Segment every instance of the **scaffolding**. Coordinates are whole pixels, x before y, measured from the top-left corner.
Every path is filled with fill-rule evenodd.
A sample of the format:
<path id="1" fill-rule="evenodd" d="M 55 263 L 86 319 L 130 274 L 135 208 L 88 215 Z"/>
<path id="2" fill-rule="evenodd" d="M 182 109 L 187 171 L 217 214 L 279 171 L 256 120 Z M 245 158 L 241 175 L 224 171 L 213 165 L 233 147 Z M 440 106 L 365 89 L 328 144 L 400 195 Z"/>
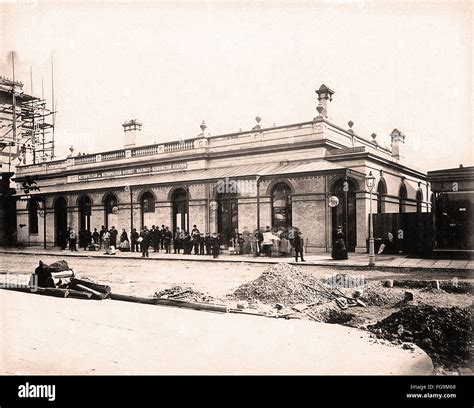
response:
<path id="1" fill-rule="evenodd" d="M 0 77 L 0 139 L 7 141 L 14 147 L 10 160 L 19 158 L 21 164 L 35 164 L 47 161 L 53 160 L 55 156 L 54 152 L 55 146 L 54 133 L 55 111 L 48 108 L 46 100 L 23 92 L 23 83 L 4 77 Z"/>

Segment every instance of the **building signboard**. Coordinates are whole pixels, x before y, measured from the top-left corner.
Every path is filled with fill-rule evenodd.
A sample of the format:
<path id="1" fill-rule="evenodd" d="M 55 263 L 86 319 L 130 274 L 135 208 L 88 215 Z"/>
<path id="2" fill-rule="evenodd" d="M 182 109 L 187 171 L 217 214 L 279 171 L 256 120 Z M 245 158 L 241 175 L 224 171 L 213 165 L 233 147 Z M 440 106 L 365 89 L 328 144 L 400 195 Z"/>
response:
<path id="1" fill-rule="evenodd" d="M 130 169 L 121 169 L 98 172 L 76 175 L 72 176 L 68 176 L 67 182 L 69 183 L 81 181 L 92 180 L 98 180 L 119 177 L 135 175 L 146 174 L 150 174 L 169 171 L 178 170 L 183 170 L 187 168 L 187 163 L 186 162 L 182 163 L 176 163 L 143 167 L 134 168 Z"/>

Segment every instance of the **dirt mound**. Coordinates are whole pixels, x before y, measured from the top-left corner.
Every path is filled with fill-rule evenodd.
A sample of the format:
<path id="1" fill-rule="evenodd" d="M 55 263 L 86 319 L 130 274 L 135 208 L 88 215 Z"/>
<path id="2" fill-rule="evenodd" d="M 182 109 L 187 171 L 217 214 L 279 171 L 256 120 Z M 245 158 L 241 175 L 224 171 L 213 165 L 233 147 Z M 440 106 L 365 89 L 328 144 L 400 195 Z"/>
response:
<path id="1" fill-rule="evenodd" d="M 413 342 L 423 349 L 435 362 L 448 364 L 457 363 L 465 363 L 470 357 L 472 341 L 471 336 L 471 308 L 462 309 L 457 307 L 445 308 L 426 305 L 422 306 L 412 306 L 406 307 L 373 325 L 367 328 L 379 337 L 392 341 L 401 342 Z"/>
<path id="2" fill-rule="evenodd" d="M 404 294 L 403 291 L 384 287 L 382 282 L 378 281 L 369 283 L 364 286 L 364 291 L 361 300 L 368 306 L 390 307 L 398 305 L 402 303 L 404 298 Z"/>
<path id="3" fill-rule="evenodd" d="M 175 286 L 168 289 L 165 289 L 158 292 L 155 292 L 154 296 L 158 298 L 164 298 L 178 300 L 182 300 L 198 302 L 212 303 L 220 300 L 201 292 L 194 290 L 190 287 Z"/>
<path id="4" fill-rule="evenodd" d="M 285 263 L 279 263 L 269 267 L 255 280 L 240 286 L 230 297 L 235 299 L 244 300 L 256 300 L 268 304 L 281 303 L 287 305 L 302 303 L 328 302 L 327 298 L 311 289 L 310 287 L 317 287 L 319 280 L 309 274 L 303 273 L 300 269 Z"/>

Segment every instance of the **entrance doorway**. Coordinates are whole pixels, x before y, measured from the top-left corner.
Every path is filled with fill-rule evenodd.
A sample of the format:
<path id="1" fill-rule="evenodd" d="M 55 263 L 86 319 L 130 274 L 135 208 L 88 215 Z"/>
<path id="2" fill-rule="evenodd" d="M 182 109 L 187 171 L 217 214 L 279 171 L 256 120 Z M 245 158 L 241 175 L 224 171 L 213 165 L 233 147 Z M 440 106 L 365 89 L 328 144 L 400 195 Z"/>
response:
<path id="1" fill-rule="evenodd" d="M 181 230 L 188 231 L 189 226 L 188 213 L 188 194 L 186 190 L 182 188 L 179 188 L 174 191 L 172 195 L 173 211 L 173 232 L 175 232 L 177 228 L 180 228 Z"/>
<path id="2" fill-rule="evenodd" d="M 82 230 L 89 230 L 90 232 L 90 224 L 91 210 L 92 202 L 89 196 L 87 195 L 82 195 L 79 199 L 78 205 L 79 207 L 79 231 Z"/>
<path id="3" fill-rule="evenodd" d="M 113 225 L 116 229 L 118 224 L 118 217 L 117 215 L 118 211 L 118 200 L 114 193 L 108 193 L 104 199 L 104 211 L 105 213 L 104 222 L 106 229 L 110 229 Z"/>
<path id="4" fill-rule="evenodd" d="M 334 238 L 337 226 L 341 226 L 345 237 L 347 251 L 354 252 L 357 243 L 356 234 L 356 185 L 351 179 L 340 179 L 335 182 L 332 189 L 331 194 L 337 196 L 339 200 L 339 204 L 335 207 L 332 208 L 332 228 L 333 236 Z"/>
<path id="5" fill-rule="evenodd" d="M 238 201 L 236 193 L 222 193 L 217 195 L 218 207 L 218 211 L 217 215 L 218 221 L 218 231 L 226 244 L 234 235 L 236 230 L 238 230 Z"/>
<path id="6" fill-rule="evenodd" d="M 67 205 L 66 201 L 64 197 L 58 197 L 55 202 L 54 206 L 55 232 L 55 245 L 60 246 L 64 249 L 66 247 L 67 235 Z"/>

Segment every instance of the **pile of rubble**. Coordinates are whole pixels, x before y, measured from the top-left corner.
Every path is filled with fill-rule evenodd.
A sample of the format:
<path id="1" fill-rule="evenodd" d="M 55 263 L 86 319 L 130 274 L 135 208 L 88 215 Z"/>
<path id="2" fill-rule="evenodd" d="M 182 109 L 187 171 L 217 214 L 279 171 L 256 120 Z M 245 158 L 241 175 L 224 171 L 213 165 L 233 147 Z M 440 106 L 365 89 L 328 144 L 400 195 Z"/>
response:
<path id="1" fill-rule="evenodd" d="M 279 263 L 268 267 L 258 278 L 250 282 L 244 284 L 237 288 L 230 297 L 236 299 L 248 301 L 256 300 L 268 304 L 281 303 L 287 305 L 302 303 L 328 302 L 328 298 L 312 289 L 312 287 L 316 287 L 321 282 L 311 275 L 304 273 L 299 269 L 289 264 L 283 263 Z"/>
<path id="2" fill-rule="evenodd" d="M 472 344 L 471 313 L 470 308 L 451 307 L 447 308 L 425 305 L 421 306 L 409 306 L 402 309 L 375 324 L 367 327 L 375 336 L 399 343 L 410 342 L 417 344 L 422 349 L 437 363 L 463 363 L 470 358 Z"/>
<path id="3" fill-rule="evenodd" d="M 194 290 L 190 287 L 175 286 L 168 289 L 165 289 L 158 292 L 155 292 L 154 296 L 160 299 L 183 300 L 194 302 L 213 303 L 220 300 L 213 297 L 198 291 Z"/>

